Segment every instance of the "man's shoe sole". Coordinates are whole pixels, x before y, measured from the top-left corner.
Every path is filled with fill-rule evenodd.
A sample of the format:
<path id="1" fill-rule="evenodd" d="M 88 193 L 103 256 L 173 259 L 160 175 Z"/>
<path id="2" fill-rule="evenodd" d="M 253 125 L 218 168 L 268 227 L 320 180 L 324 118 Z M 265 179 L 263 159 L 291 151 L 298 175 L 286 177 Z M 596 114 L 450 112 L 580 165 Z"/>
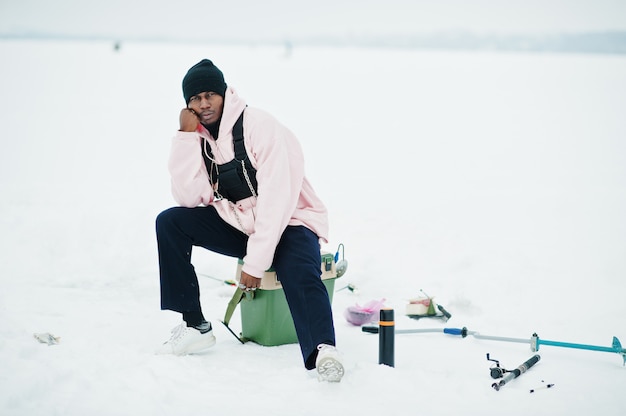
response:
<path id="1" fill-rule="evenodd" d="M 344 368 L 342 364 L 337 360 L 331 357 L 323 359 L 317 364 L 318 380 L 322 381 L 333 382 L 340 382 L 344 374 Z"/>

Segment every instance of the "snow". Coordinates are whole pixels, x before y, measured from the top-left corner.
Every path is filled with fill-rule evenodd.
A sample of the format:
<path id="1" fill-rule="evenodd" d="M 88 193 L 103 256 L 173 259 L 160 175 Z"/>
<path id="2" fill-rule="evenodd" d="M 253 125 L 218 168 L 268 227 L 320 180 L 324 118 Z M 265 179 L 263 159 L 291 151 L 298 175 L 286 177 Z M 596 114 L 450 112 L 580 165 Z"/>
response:
<path id="1" fill-rule="evenodd" d="M 492 388 L 486 352 L 511 370 L 533 355 L 529 345 L 439 334 L 395 334 L 395 368 L 378 364 L 378 337 L 349 324 L 342 315 L 346 307 L 379 299 L 395 310 L 397 329 L 464 327 L 487 335 L 530 339 L 534 331 L 543 339 L 610 347 L 613 335 L 626 342 L 623 322 L 626 254 L 626 56 L 615 55 L 539 54 L 296 47 L 289 56 L 279 47 L 127 43 L 116 53 L 110 43 L 23 41 L 1 41 L 0 168 L 0 280 L 0 415 L 19 415 L 346 414 L 513 414 L 622 415 L 626 410 L 622 388 L 626 369 L 619 354 L 542 346 L 540 363 L 496 393 Z M 330 209 L 331 240 L 324 249 L 334 253 L 341 242 L 350 267 L 334 288 L 356 285 L 358 291 L 337 290 L 333 300 L 337 338 L 348 372 L 340 384 L 321 383 L 303 368 L 297 344 L 265 347 L 252 343 L 242 345 L 220 324 L 233 288 L 201 275 L 202 306 L 215 328 L 218 344 L 205 354 L 184 357 L 158 356 L 153 352 L 180 320 L 178 314 L 160 310 L 154 219 L 160 211 L 172 206 L 166 162 L 182 99 L 180 83 L 186 69 L 204 57 L 213 59 L 249 104 L 268 110 L 298 134 L 305 152 L 308 176 Z M 410 319 L 403 314 L 408 300 L 419 295 L 421 288 L 453 314 L 449 322 Z M 237 261 L 196 249 L 192 257 L 198 273 L 232 280 Z M 32 335 L 43 331 L 61 337 L 58 345 L 39 344 Z M 238 310 L 230 323 L 237 331 L 241 319 Z M 530 394 L 529 390 L 550 383 L 555 387 Z"/>

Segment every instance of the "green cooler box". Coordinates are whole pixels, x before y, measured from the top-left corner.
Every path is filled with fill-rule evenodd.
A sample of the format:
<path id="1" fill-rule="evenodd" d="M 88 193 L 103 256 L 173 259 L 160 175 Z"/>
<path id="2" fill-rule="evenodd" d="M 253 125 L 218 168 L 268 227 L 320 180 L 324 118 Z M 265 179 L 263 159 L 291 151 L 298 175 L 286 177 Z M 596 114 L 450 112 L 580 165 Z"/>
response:
<path id="1" fill-rule="evenodd" d="M 255 291 L 252 300 L 245 297 L 240 302 L 242 326 L 242 338 L 248 339 L 265 346 L 273 346 L 298 342 L 294 325 L 282 286 L 273 269 L 269 269 L 263 276 L 260 287 Z M 332 302 L 335 281 L 337 277 L 336 269 L 333 255 L 329 253 L 322 253 L 321 269 L 322 273 L 321 277 L 329 295 L 330 301 Z M 236 278 L 239 282 L 243 261 L 239 258 Z"/>

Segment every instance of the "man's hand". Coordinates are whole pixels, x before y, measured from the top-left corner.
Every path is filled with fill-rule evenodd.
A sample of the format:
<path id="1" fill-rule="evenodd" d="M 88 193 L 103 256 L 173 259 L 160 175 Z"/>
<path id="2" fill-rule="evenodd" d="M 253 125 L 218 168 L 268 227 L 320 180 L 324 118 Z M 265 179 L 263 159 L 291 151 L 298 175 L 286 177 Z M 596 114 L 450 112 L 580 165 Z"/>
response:
<path id="1" fill-rule="evenodd" d="M 197 129 L 199 122 L 199 118 L 193 110 L 189 108 L 182 109 L 179 117 L 180 125 L 180 131 L 187 132 L 193 132 Z"/>
<path id="2" fill-rule="evenodd" d="M 246 290 L 255 290 L 260 287 L 261 282 L 261 278 L 257 278 L 242 271 L 239 284 L 241 289 Z"/>

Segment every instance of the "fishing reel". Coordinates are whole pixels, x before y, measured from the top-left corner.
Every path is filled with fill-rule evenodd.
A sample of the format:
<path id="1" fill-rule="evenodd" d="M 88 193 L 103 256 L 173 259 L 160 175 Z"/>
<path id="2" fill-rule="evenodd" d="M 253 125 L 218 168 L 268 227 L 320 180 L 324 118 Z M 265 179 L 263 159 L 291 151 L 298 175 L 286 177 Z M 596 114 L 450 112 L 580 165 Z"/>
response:
<path id="1" fill-rule="evenodd" d="M 486 355 L 487 360 L 495 363 L 490 369 L 490 376 L 494 379 L 498 379 L 503 377 L 505 373 L 511 372 L 511 370 L 508 370 L 500 366 L 500 365 L 499 361 L 494 359 L 490 359 L 490 355 L 488 352 Z"/>
<path id="2" fill-rule="evenodd" d="M 338 278 L 344 275 L 347 270 L 348 264 L 347 260 L 345 258 L 345 249 L 343 243 L 340 243 L 338 247 L 337 251 L 334 257 L 334 260 L 336 264 L 336 270 L 337 278 Z M 341 260 L 339 260 L 339 253 L 341 250 Z"/>

